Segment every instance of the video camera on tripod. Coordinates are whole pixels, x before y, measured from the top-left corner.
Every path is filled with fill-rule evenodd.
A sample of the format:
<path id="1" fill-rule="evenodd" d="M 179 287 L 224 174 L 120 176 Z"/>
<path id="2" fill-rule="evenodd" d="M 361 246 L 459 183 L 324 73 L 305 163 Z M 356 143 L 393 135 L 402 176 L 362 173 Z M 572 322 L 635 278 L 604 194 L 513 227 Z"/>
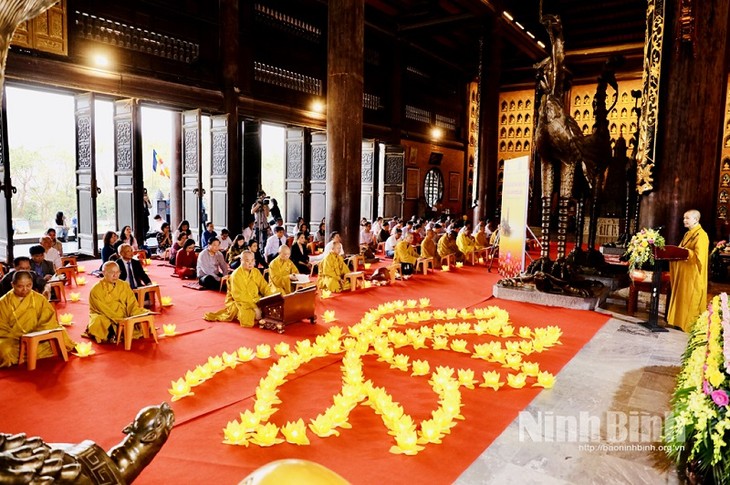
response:
<path id="1" fill-rule="evenodd" d="M 259 203 L 263 205 L 269 205 L 270 203 L 271 198 L 269 197 L 262 197 L 264 198 L 259 198 Z"/>

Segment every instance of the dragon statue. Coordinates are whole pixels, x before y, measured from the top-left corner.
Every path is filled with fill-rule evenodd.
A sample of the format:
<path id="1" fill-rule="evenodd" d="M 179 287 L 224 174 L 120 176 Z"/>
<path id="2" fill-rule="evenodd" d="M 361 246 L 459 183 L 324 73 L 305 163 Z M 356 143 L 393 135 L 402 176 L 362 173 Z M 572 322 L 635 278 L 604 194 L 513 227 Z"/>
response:
<path id="1" fill-rule="evenodd" d="M 127 435 L 119 444 L 111 448 L 108 453 L 92 441 L 86 440 L 78 444 L 46 443 L 39 437 L 28 437 L 23 433 L 13 435 L 0 432 L 0 484 L 39 484 L 122 485 L 132 483 L 157 454 L 166 441 L 174 424 L 174 414 L 167 402 L 157 406 L 148 406 L 139 411 L 134 421 L 122 431 Z"/>

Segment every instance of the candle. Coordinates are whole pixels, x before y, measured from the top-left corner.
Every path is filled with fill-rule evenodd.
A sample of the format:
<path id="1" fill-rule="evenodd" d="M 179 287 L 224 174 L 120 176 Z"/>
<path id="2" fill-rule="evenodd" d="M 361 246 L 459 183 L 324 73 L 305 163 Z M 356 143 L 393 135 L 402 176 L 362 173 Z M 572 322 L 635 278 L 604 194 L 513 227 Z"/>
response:
<path id="1" fill-rule="evenodd" d="M 71 313 L 64 313 L 60 315 L 59 316 L 59 320 L 62 325 L 67 326 L 65 325 L 70 325 L 72 324 L 73 316 Z"/>
<path id="2" fill-rule="evenodd" d="M 76 280 L 78 286 L 82 286 L 86 284 L 86 278 L 84 277 L 77 277 Z"/>
<path id="3" fill-rule="evenodd" d="M 163 332 L 165 336 L 172 336 L 176 335 L 176 325 L 174 324 L 163 324 Z"/>
<path id="4" fill-rule="evenodd" d="M 449 265 L 442 265 L 442 268 L 441 266 L 442 271 L 445 271 L 443 272 L 449 271 Z"/>
<path id="5" fill-rule="evenodd" d="M 168 296 L 162 296 L 161 298 L 161 302 L 162 306 L 168 306 L 172 305 L 172 298 Z"/>
<path id="6" fill-rule="evenodd" d="M 86 357 L 94 354 L 94 351 L 92 349 L 92 342 L 78 342 L 75 347 L 76 355 L 80 357 Z"/>
<path id="7" fill-rule="evenodd" d="M 69 300 L 73 302 L 78 302 L 80 299 L 80 293 L 76 292 L 71 292 L 69 295 Z"/>

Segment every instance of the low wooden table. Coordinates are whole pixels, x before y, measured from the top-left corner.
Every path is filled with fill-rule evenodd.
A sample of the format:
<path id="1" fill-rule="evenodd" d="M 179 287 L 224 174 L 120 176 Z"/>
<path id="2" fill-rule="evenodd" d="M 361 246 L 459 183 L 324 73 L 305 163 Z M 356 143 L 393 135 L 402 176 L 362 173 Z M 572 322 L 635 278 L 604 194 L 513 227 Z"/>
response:
<path id="1" fill-rule="evenodd" d="M 345 278 L 348 278 L 350 283 L 350 291 L 356 291 L 357 287 L 357 282 L 359 281 L 364 283 L 365 279 L 364 278 L 364 273 L 361 271 L 356 271 L 345 274 Z"/>

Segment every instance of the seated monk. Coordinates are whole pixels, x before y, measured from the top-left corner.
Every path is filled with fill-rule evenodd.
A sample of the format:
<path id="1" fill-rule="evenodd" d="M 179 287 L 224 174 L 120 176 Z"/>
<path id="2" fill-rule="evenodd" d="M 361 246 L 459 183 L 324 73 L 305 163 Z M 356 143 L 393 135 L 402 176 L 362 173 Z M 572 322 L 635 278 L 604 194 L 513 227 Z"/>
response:
<path id="1" fill-rule="evenodd" d="M 465 255 L 469 254 L 476 250 L 476 244 L 475 240 L 471 235 L 471 231 L 470 226 L 466 225 L 463 229 L 458 235 L 456 239 L 456 244 L 460 252 Z"/>
<path id="2" fill-rule="evenodd" d="M 433 229 L 428 229 L 425 237 L 421 243 L 420 252 L 420 258 L 432 258 L 436 259 L 438 256 L 437 252 L 437 248 L 435 240 L 435 233 Z"/>
<path id="3" fill-rule="evenodd" d="M 453 231 L 444 235 L 440 238 L 438 243 L 437 250 L 439 258 L 443 258 L 450 254 L 455 254 L 456 260 L 459 261 L 463 261 L 463 255 L 460 251 L 455 241 L 455 236 Z"/>
<path id="4" fill-rule="evenodd" d="M 292 278 L 299 272 L 296 266 L 290 259 L 291 249 L 285 245 L 279 246 L 278 255 L 270 262 L 269 269 L 269 283 L 274 291 L 285 295 L 292 293 Z"/>
<path id="5" fill-rule="evenodd" d="M 55 310 L 45 297 L 33 290 L 34 279 L 30 272 L 21 270 L 13 272 L 12 285 L 12 290 L 0 299 L 0 367 L 10 366 L 18 363 L 19 357 L 20 339 L 23 335 L 33 332 L 61 328 L 58 323 Z M 38 347 L 38 358 L 50 357 L 54 355 L 50 342 L 41 342 Z M 63 339 L 67 350 L 72 350 L 76 345 L 63 329 Z"/>
<path id="6" fill-rule="evenodd" d="M 317 287 L 321 289 L 326 289 L 330 291 L 337 292 L 349 289 L 349 281 L 344 279 L 345 275 L 350 271 L 341 254 L 342 248 L 341 243 L 335 241 L 330 252 L 326 254 L 324 258 L 319 264 L 319 274 L 317 282 Z"/>
<path id="7" fill-rule="evenodd" d="M 116 262 L 108 261 L 102 266 L 103 278 L 92 289 L 89 296 L 89 303 L 90 319 L 84 336 L 94 339 L 97 343 L 110 342 L 116 342 L 117 323 L 125 318 L 148 313 L 145 309 L 139 306 L 137 297 L 130 287 L 128 283 L 119 279 L 121 271 Z M 139 338 L 142 334 L 140 330 L 135 330 L 134 338 Z"/>
<path id="8" fill-rule="evenodd" d="M 400 263 L 401 267 L 401 272 L 404 278 L 406 278 L 412 275 L 414 266 L 418 259 L 418 254 L 415 249 L 411 244 L 413 240 L 413 233 L 407 233 L 396 245 L 394 253 L 394 257 L 393 261 L 395 264 Z"/>
<path id="9" fill-rule="evenodd" d="M 227 283 L 227 291 L 223 309 L 216 312 L 207 312 L 203 318 L 208 321 L 233 321 L 238 320 L 242 327 L 253 327 L 255 322 L 261 318 L 261 312 L 257 305 L 258 300 L 263 296 L 267 296 L 274 293 L 261 274 L 255 267 L 255 255 L 249 250 L 242 252 L 241 259 L 241 264 L 230 276 Z"/>
<path id="10" fill-rule="evenodd" d="M 481 249 L 489 246 L 489 237 L 486 232 L 486 225 L 482 222 L 480 222 L 477 227 L 476 235 L 475 233 L 474 238 L 477 248 Z"/>

